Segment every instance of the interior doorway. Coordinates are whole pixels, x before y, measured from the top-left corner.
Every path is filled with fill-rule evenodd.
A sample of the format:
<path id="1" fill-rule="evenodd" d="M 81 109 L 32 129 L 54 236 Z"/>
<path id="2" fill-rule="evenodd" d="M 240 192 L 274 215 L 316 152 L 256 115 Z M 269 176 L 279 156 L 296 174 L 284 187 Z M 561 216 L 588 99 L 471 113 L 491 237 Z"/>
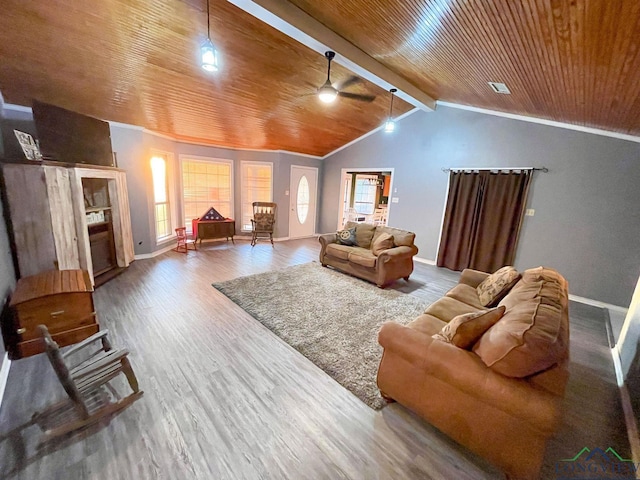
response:
<path id="1" fill-rule="evenodd" d="M 348 220 L 360 223 L 370 223 L 376 225 L 388 225 L 393 179 L 393 168 L 365 169 L 348 168 L 342 169 L 341 176 L 340 202 L 337 228 L 342 229 Z"/>
<path id="2" fill-rule="evenodd" d="M 290 196 L 289 229 L 289 238 L 300 238 L 313 236 L 315 233 L 316 217 L 318 168 L 291 165 Z"/>

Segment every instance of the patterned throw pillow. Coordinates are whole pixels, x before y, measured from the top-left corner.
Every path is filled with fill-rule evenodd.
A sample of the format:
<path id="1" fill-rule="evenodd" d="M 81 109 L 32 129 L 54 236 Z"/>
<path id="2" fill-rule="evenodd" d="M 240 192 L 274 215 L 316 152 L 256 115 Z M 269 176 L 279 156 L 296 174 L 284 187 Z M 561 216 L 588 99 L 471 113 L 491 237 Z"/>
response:
<path id="1" fill-rule="evenodd" d="M 339 231 L 336 234 L 336 238 L 338 243 L 343 245 L 350 246 L 356 246 L 356 228 L 354 227 L 352 228 Z"/>
<path id="2" fill-rule="evenodd" d="M 386 250 L 394 247 L 394 237 L 387 233 L 381 233 L 371 245 L 371 249 L 373 254 L 377 256 L 382 252 Z"/>
<path id="3" fill-rule="evenodd" d="M 505 266 L 488 276 L 483 282 L 478 285 L 476 289 L 480 303 L 485 306 L 492 307 L 497 305 L 500 301 L 519 280 L 521 276 L 513 266 Z"/>
<path id="4" fill-rule="evenodd" d="M 446 325 L 442 329 L 439 333 L 432 335 L 434 339 L 450 343 L 460 348 L 470 350 L 486 331 L 502 318 L 506 308 L 502 306 L 492 309 L 473 312 L 456 316 Z"/>

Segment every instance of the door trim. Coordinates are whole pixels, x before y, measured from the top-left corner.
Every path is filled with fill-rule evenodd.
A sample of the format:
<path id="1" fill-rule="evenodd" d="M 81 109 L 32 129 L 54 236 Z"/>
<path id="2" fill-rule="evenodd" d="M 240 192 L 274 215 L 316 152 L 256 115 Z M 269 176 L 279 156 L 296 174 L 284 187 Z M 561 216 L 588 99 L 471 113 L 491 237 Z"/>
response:
<path id="1" fill-rule="evenodd" d="M 290 167 L 289 194 L 289 238 L 293 239 L 296 238 L 304 238 L 316 235 L 317 222 L 318 198 L 319 170 L 317 167 L 312 167 L 292 164 Z M 313 233 L 308 236 L 293 237 L 291 234 L 291 224 L 293 220 L 291 208 L 292 206 L 294 192 L 292 183 L 293 175 L 293 169 L 295 168 L 305 170 L 314 171 L 316 180 L 315 191 L 315 210 L 308 212 L 313 214 L 312 224 L 313 226 Z"/>

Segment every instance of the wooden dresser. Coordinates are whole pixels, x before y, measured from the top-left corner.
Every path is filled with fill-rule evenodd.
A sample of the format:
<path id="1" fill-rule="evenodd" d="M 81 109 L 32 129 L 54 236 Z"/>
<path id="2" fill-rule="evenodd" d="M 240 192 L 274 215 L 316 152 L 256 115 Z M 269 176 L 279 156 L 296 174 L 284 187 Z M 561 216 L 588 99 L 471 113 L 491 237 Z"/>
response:
<path id="1" fill-rule="evenodd" d="M 44 346 L 38 334 L 36 327 L 41 324 L 46 325 L 54 340 L 60 347 L 76 343 L 99 331 L 99 327 L 92 296 L 93 289 L 88 273 L 82 270 L 54 270 L 27 277 L 21 278 L 18 282 L 10 303 L 13 313 L 12 324 L 3 326 L 3 334 L 6 348 L 12 360 L 30 356 L 44 351 Z"/>

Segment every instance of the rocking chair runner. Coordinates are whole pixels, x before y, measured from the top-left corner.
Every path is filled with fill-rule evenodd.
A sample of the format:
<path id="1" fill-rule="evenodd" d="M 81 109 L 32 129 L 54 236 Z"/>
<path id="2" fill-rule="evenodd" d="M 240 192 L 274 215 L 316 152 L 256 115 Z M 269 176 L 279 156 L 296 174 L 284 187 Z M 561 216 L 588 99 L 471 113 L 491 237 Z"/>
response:
<path id="1" fill-rule="evenodd" d="M 52 339 L 46 326 L 40 324 L 38 328 L 45 344 L 46 353 L 57 376 L 73 404 L 76 415 L 64 423 L 45 430 L 45 434 L 50 437 L 62 435 L 95 423 L 107 415 L 120 411 L 142 396 L 143 392 L 139 388 L 137 380 L 127 356 L 129 351 L 121 349 L 114 349 L 108 339 L 108 330 L 101 331 L 72 347 L 62 354 L 57 344 Z M 99 389 L 120 374 L 124 374 L 132 391 L 129 395 L 113 403 L 103 403 L 96 405 L 95 398 Z M 83 360 L 77 363 L 68 362 L 70 357 L 93 345 L 101 340 L 101 348 Z M 63 411 L 68 401 L 53 406 L 43 412 L 34 414 L 33 420 L 37 422 L 39 417 L 55 416 L 56 411 Z"/>
<path id="2" fill-rule="evenodd" d="M 252 202 L 253 209 L 252 228 L 252 234 L 251 245 L 254 247 L 259 236 L 269 237 L 269 238 L 273 246 L 273 234 L 275 222 L 275 216 L 277 207 L 277 203 L 267 202 Z"/>

